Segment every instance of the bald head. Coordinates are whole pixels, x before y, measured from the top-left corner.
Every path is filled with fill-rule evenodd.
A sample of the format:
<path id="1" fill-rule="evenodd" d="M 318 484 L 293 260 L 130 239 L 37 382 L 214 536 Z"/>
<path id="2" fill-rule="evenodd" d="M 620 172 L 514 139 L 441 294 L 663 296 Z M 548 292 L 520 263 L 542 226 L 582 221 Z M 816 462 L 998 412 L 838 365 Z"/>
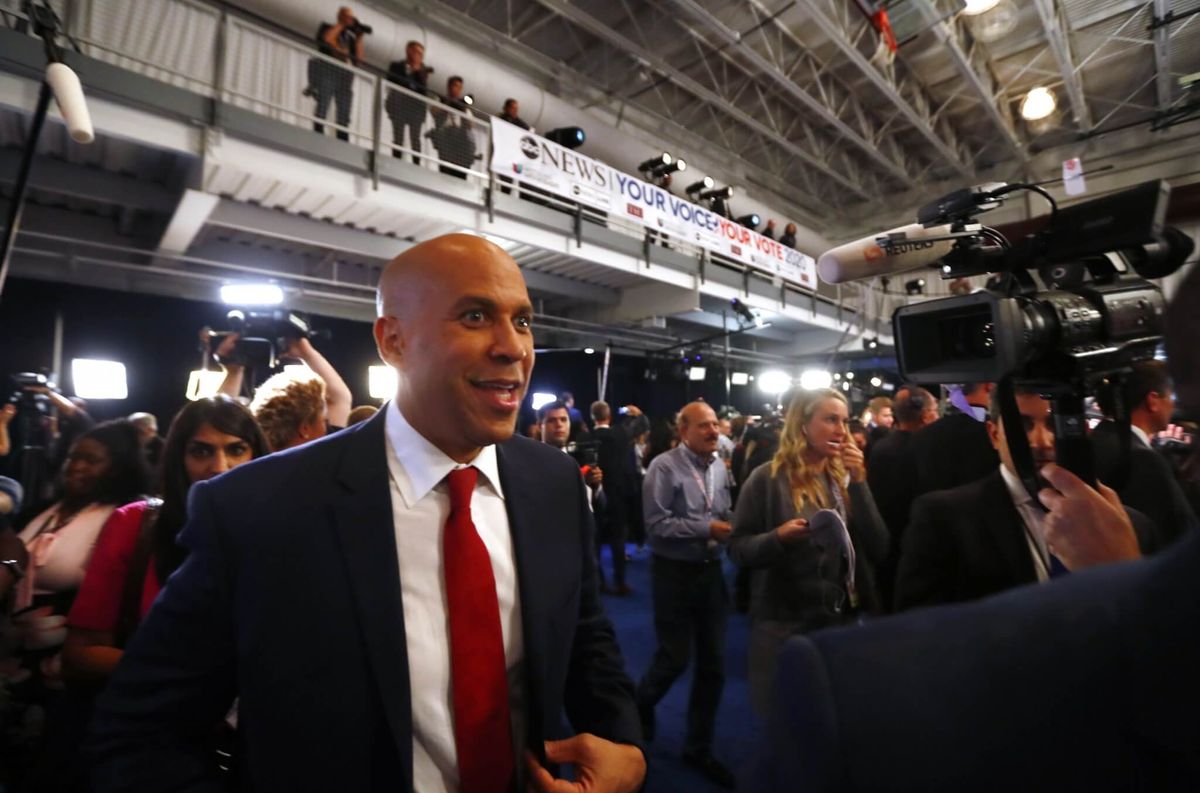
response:
<path id="1" fill-rule="evenodd" d="M 391 316 L 402 317 L 410 313 L 410 307 L 421 305 L 431 291 L 464 286 L 482 277 L 509 276 L 524 282 L 517 264 L 504 249 L 482 237 L 470 234 L 456 233 L 434 238 L 416 245 L 397 256 L 386 266 L 377 286 L 377 316 Z"/>
<path id="2" fill-rule="evenodd" d="M 678 415 L 677 426 L 681 441 L 691 450 L 698 455 L 705 456 L 713 454 L 717 449 L 720 433 L 718 420 L 711 406 L 704 402 L 697 401 L 685 405 Z"/>
<path id="3" fill-rule="evenodd" d="M 452 233 L 417 245 L 390 261 L 378 284 L 375 337 L 380 357 L 398 372 L 397 404 L 404 416 L 420 434 L 456 461 L 468 463 L 481 448 L 510 437 L 533 365 L 532 306 L 518 265 L 503 249 L 479 236 Z"/>

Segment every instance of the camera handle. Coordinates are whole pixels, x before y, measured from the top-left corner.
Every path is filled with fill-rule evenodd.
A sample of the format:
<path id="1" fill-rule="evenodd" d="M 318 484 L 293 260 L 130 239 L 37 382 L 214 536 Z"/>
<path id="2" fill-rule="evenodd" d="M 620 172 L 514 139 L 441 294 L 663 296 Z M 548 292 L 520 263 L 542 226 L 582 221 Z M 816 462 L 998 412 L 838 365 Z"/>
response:
<path id="1" fill-rule="evenodd" d="M 1071 471 L 1092 487 L 1096 487 L 1093 455 L 1087 436 L 1087 428 L 1081 382 L 1065 385 L 1037 386 L 1040 392 L 1051 400 L 1055 426 L 1055 451 L 1057 464 Z M 1016 404 L 1013 377 L 1005 376 L 997 385 L 1002 425 L 1011 458 L 1018 476 L 1036 506 L 1044 510 L 1037 493 L 1044 486 L 1037 474 L 1022 419 Z"/>

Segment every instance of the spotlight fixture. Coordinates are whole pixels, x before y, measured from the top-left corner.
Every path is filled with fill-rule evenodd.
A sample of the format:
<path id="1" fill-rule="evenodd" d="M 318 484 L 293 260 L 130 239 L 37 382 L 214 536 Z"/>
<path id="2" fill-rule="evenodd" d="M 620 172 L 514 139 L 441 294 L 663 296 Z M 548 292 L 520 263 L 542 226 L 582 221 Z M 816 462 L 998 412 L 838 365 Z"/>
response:
<path id="1" fill-rule="evenodd" d="M 842 382 L 842 389 L 845 391 L 849 391 L 851 388 L 851 382 L 847 380 Z"/>
<path id="2" fill-rule="evenodd" d="M 109 360 L 89 359 L 76 358 L 72 360 L 72 378 L 75 396 L 86 399 L 126 399 L 128 395 L 126 369 L 123 363 Z"/>
<path id="3" fill-rule="evenodd" d="M 531 396 L 531 406 L 534 411 L 539 410 L 543 407 L 557 400 L 557 394 L 545 392 L 534 392 Z"/>
<path id="4" fill-rule="evenodd" d="M 690 381 L 703 381 L 706 377 L 706 367 L 702 366 L 691 366 L 688 371 L 688 377 Z"/>
<path id="5" fill-rule="evenodd" d="M 749 384 L 749 374 L 745 372 L 735 372 L 737 371 L 731 373 L 731 385 L 744 386 Z"/>
<path id="6" fill-rule="evenodd" d="M 832 375 L 827 371 L 814 369 L 801 372 L 799 380 L 800 387 L 805 390 L 815 390 L 829 388 L 832 384 Z"/>
<path id="7" fill-rule="evenodd" d="M 752 230 L 756 229 L 761 223 L 761 217 L 756 213 L 751 213 L 737 218 L 736 221 L 740 224 Z"/>
<path id="8" fill-rule="evenodd" d="M 638 167 L 639 172 L 651 172 L 662 166 L 668 166 L 672 164 L 674 160 L 671 154 L 665 151 L 659 155 L 642 162 Z"/>
<path id="9" fill-rule="evenodd" d="M 926 283 L 923 278 L 918 278 L 907 281 L 904 285 L 907 294 L 911 296 L 920 295 L 924 293 Z"/>
<path id="10" fill-rule="evenodd" d="M 883 384 L 882 378 L 876 375 L 871 378 L 870 383 L 872 387 L 876 388 L 880 388 Z"/>
<path id="11" fill-rule="evenodd" d="M 591 347 L 585 347 L 583 350 L 584 353 L 588 355 L 592 355 L 595 353 L 595 349 Z"/>
<path id="12" fill-rule="evenodd" d="M 685 171 L 687 167 L 686 162 L 682 159 L 678 159 L 671 163 L 657 165 L 649 171 L 654 177 L 659 178 L 677 172 Z"/>
<path id="13" fill-rule="evenodd" d="M 746 322 L 752 324 L 757 324 L 758 319 L 751 309 L 738 298 L 733 298 L 730 302 L 731 307 L 738 316 Z"/>
<path id="14" fill-rule="evenodd" d="M 853 380 L 855 376 L 855 375 L 854 371 L 849 371 L 845 374 L 845 378 L 848 380 Z"/>
<path id="15" fill-rule="evenodd" d="M 235 283 L 222 285 L 219 291 L 222 302 L 227 305 L 240 306 L 256 306 L 279 305 L 284 301 L 284 293 L 279 285 L 267 283 Z"/>
<path id="16" fill-rule="evenodd" d="M 473 106 L 474 102 L 473 96 L 469 94 L 465 94 L 462 98 L 463 103 L 468 106 Z"/>
<path id="17" fill-rule="evenodd" d="M 703 191 L 712 189 L 715 185 L 715 182 L 711 176 L 705 176 L 703 179 L 688 186 L 685 191 L 689 197 Z"/>
<path id="18" fill-rule="evenodd" d="M 579 127 L 562 127 L 551 130 L 545 134 L 545 138 L 552 142 L 569 149 L 574 149 L 583 144 L 586 138 L 584 130 Z"/>
<path id="19" fill-rule="evenodd" d="M 1030 121 L 1035 121 L 1048 117 L 1056 108 L 1057 104 L 1055 96 L 1049 88 L 1039 86 L 1030 90 L 1021 102 L 1020 111 L 1023 118 Z"/>
<path id="20" fill-rule="evenodd" d="M 877 338 L 863 338 L 863 348 L 866 350 L 875 350 L 879 348 L 879 343 Z"/>
<path id="21" fill-rule="evenodd" d="M 785 372 L 778 370 L 768 370 L 761 373 L 758 378 L 759 389 L 765 393 L 775 395 L 781 394 L 791 387 L 792 383 L 792 378 Z"/>
<path id="22" fill-rule="evenodd" d="M 729 186 L 713 189 L 700 192 L 698 197 L 702 200 L 715 200 L 713 199 L 727 200 L 731 199 L 733 194 L 733 188 Z"/>

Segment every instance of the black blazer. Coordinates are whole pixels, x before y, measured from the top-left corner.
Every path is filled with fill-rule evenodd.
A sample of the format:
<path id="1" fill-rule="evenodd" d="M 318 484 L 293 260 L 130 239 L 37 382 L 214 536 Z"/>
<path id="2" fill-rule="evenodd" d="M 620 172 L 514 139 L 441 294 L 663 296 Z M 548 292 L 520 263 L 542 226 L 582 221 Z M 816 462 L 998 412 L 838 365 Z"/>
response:
<path id="1" fill-rule="evenodd" d="M 1000 464 L 1000 460 L 990 441 L 985 424 L 961 412 L 956 412 L 947 415 L 917 433 L 911 446 L 911 452 L 915 459 L 918 472 L 917 495 L 956 487 L 976 481 L 995 471 Z"/>
<path id="2" fill-rule="evenodd" d="M 1161 454 L 1146 446 L 1137 438 L 1131 438 L 1129 463 L 1126 479 L 1119 481 L 1117 477 L 1120 459 L 1120 439 L 1114 422 L 1106 421 L 1097 426 L 1090 436 L 1098 479 L 1114 488 L 1124 504 L 1144 513 L 1158 526 L 1160 547 L 1171 544 L 1198 522 L 1169 462 Z"/>
<path id="3" fill-rule="evenodd" d="M 1200 790 L 1200 674 L 1200 575 L 1200 538 L 1194 532 L 1167 552 L 1148 559 L 1094 569 L 971 604 L 921 610 L 857 627 L 789 639 L 780 655 L 775 699 L 761 758 L 740 789 L 747 791 L 803 791 L 807 793 L 1082 791 L 1093 793 Z"/>
<path id="4" fill-rule="evenodd" d="M 958 488 L 923 495 L 914 502 L 901 553 L 895 591 L 896 610 L 977 599 L 1037 581 L 1023 523 L 998 468 L 981 480 Z M 1156 529 L 1146 516 L 1131 510 L 1130 515 L 1144 552 L 1155 544 Z"/>
<path id="5" fill-rule="evenodd" d="M 237 695 L 239 702 L 237 790 L 412 791 L 412 730 L 404 623 L 385 442 L 385 410 L 374 419 L 307 446 L 255 461 L 192 489 L 188 522 L 179 538 L 190 554 L 155 603 L 100 701 L 90 743 L 95 791 L 218 791 L 208 739 Z M 552 447 L 516 436 L 497 448 L 519 582 L 525 649 L 528 747 L 540 755 L 543 740 L 565 737 L 564 710 L 573 727 L 620 743 L 642 743 L 632 686 L 597 593 L 591 536 L 593 529 L 581 478 L 573 460 Z"/>

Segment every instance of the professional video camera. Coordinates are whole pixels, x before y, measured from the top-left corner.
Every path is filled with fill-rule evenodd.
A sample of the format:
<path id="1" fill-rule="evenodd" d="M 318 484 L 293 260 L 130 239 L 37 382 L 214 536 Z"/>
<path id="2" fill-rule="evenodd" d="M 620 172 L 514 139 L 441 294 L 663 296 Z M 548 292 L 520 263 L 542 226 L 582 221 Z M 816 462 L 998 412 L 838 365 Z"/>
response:
<path id="1" fill-rule="evenodd" d="M 598 441 L 577 441 L 569 443 L 566 450 L 575 460 L 584 472 L 598 464 L 599 460 L 599 451 L 600 445 Z"/>
<path id="2" fill-rule="evenodd" d="M 303 338 L 311 340 L 330 339 L 332 335 L 328 329 L 315 330 L 309 317 L 301 313 L 282 309 L 263 310 L 253 309 L 232 309 L 227 314 L 228 331 L 206 333 L 209 352 L 215 352 L 230 333 L 237 333 L 239 337 L 234 353 L 223 357 L 223 362 L 247 365 L 261 365 L 273 369 L 277 364 L 277 351 L 288 347 L 290 342 Z"/>
<path id="3" fill-rule="evenodd" d="M 988 184 L 952 193 L 918 210 L 918 225 L 924 229 L 939 228 L 934 235 L 918 233 L 920 241 L 893 234 L 877 241 L 885 256 L 907 255 L 914 245 L 950 245 L 938 261 L 943 279 L 993 273 L 993 289 L 900 307 L 892 316 L 899 369 L 906 380 L 917 382 L 999 382 L 1007 439 L 1027 489 L 1036 490 L 1029 451 L 1012 395 L 1015 385 L 1038 390 L 1054 402 L 1057 460 L 1086 480 L 1094 482 L 1083 407 L 1084 396 L 1105 389 L 1117 389 L 1132 363 L 1151 358 L 1161 341 L 1164 300 L 1160 289 L 1148 280 L 1174 273 L 1195 248 L 1188 236 L 1164 224 L 1169 186 L 1158 180 L 1061 210 L 1045 190 L 1029 184 Z M 1051 202 L 1047 228 L 1014 242 L 976 221 L 974 216 L 1001 205 L 1005 196 L 1017 190 L 1033 190 Z M 1128 424 L 1122 405 L 1114 418 Z M 1030 270 L 1036 270 L 1042 285 L 1036 282 Z"/>
<path id="4" fill-rule="evenodd" d="M 346 27 L 349 31 L 358 36 L 373 34 L 373 28 L 370 26 L 363 23 L 355 17 L 352 22 Z"/>

